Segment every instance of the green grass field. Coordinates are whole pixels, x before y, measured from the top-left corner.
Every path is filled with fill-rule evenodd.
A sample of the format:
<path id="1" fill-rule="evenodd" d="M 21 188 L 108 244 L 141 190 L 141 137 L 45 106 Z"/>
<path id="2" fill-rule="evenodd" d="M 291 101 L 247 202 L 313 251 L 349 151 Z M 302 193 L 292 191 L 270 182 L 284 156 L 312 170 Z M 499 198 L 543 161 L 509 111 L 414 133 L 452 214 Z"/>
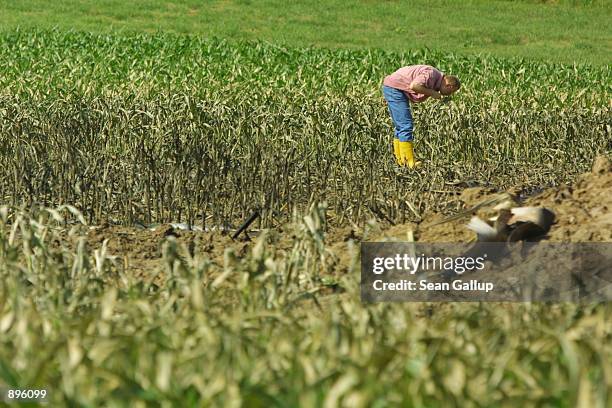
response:
<path id="1" fill-rule="evenodd" d="M 447 52 L 486 53 L 506 57 L 517 56 L 569 63 L 609 64 L 612 53 L 612 37 L 609 23 L 612 19 L 612 8 L 609 1 L 571 1 L 551 2 L 474 0 L 458 2 L 450 0 L 381 1 L 362 1 L 347 3 L 341 0 L 288 2 L 276 0 L 198 1 L 168 1 L 152 0 L 129 2 L 119 0 L 50 2 L 39 0 L 10 1 L 2 0 L 0 4 L 0 28 L 8 30 L 18 27 L 57 28 L 100 32 L 133 31 L 142 32 L 169 31 L 220 37 L 226 39 L 260 39 L 295 46 L 313 46 L 352 48 L 378 48 L 397 51 L 426 47 Z"/>

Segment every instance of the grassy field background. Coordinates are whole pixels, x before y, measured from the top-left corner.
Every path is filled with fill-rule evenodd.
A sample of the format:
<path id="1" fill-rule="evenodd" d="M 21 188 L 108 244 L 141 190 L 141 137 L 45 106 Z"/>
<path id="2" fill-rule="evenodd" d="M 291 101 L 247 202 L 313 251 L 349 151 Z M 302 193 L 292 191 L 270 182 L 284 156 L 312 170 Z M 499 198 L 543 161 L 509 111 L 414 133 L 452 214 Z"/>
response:
<path id="1" fill-rule="evenodd" d="M 147 32 L 166 31 L 216 36 L 229 40 L 258 39 L 295 46 L 314 46 L 352 48 L 379 48 L 396 51 L 427 47 L 448 52 L 485 53 L 506 57 L 524 57 L 557 62 L 608 64 L 612 53 L 612 37 L 609 23 L 612 19 L 611 1 L 490 1 L 474 0 L 458 2 L 449 0 L 379 1 L 366 0 L 348 3 L 339 0 L 287 2 L 275 0 L 160 1 L 154 0 L 131 2 L 115 0 L 50 2 L 39 0 L 10 1 L 2 0 L 0 4 L 0 26 L 4 31 L 18 28 L 53 28 L 105 32 Z"/>

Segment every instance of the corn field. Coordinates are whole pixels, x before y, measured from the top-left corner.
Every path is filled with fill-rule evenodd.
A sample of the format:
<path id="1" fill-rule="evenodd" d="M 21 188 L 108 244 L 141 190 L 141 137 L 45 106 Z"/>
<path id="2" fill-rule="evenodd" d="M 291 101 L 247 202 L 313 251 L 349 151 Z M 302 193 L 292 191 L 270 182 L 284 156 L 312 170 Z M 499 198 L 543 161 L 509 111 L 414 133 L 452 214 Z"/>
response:
<path id="1" fill-rule="evenodd" d="M 235 43 L 180 35 L 100 35 L 46 31 L 16 31 L 0 34 L 0 255 L 0 388 L 48 388 L 50 406 L 102 406 L 117 407 L 176 406 L 469 407 L 492 406 L 608 407 L 612 387 L 612 308 L 606 304 L 361 304 L 359 293 L 359 243 L 351 238 L 332 248 L 327 237 L 331 229 L 360 224 L 364 240 L 375 238 L 377 225 L 419 221 L 425 212 L 454 212 L 456 193 L 469 186 L 532 190 L 568 182 L 589 167 L 595 155 L 612 153 L 612 76 L 608 67 L 556 65 L 490 57 L 462 57 L 424 49 L 401 53 L 288 48 L 261 42 Z M 143 277 L 134 275 L 129 259 L 110 250 L 109 239 L 94 245 L 85 237 L 98 224 L 141 226 L 180 221 L 202 227 L 236 227 L 257 208 L 260 214 L 257 237 L 239 247 L 228 245 L 219 261 L 169 235 L 159 241 L 159 266 Z M 463 87 L 448 105 L 430 101 L 415 107 L 416 153 L 425 165 L 416 171 L 396 169 L 391 152 L 392 127 L 380 90 L 382 78 L 402 65 L 428 63 L 461 77 Z"/>
<path id="2" fill-rule="evenodd" d="M 309 49 L 286 49 L 263 43 L 228 44 L 222 41 L 170 35 L 119 37 L 53 32 L 28 33 L 16 32 L 0 38 L 0 160 L 5 176 L 0 182 L 0 198 L 13 205 L 75 205 L 90 223 L 112 221 L 127 224 L 177 221 L 201 225 L 235 225 L 256 208 L 262 211 L 262 227 L 289 221 L 293 210 L 303 211 L 315 202 L 327 201 L 330 223 L 336 226 L 380 216 L 397 223 L 418 219 L 425 210 L 445 211 L 449 196 L 435 192 L 471 185 L 530 188 L 562 183 L 587 168 L 596 154 L 611 151 L 611 75 L 609 69 L 442 55 L 426 50 L 397 54 L 374 51 L 332 51 Z M 451 105 L 431 103 L 416 107 L 416 153 L 427 163 L 423 171 L 396 175 L 390 151 L 392 128 L 380 89 L 383 76 L 409 63 L 428 63 L 460 76 L 465 85 Z"/>

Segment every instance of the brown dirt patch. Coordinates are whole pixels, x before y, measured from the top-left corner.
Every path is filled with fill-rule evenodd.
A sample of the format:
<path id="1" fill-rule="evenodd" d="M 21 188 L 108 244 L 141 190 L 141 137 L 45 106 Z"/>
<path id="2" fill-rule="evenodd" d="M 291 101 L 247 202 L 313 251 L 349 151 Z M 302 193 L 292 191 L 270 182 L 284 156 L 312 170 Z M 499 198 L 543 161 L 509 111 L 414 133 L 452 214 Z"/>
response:
<path id="1" fill-rule="evenodd" d="M 573 186 L 563 186 L 546 190 L 517 204 L 521 206 L 543 206 L 554 212 L 557 220 L 544 240 L 552 242 L 612 242 L 612 165 L 606 157 L 601 156 L 596 159 L 591 172 L 580 175 Z M 475 234 L 465 227 L 471 215 L 477 215 L 483 218 L 487 218 L 495 213 L 493 209 L 495 203 L 478 209 L 472 212 L 466 211 L 463 216 L 448 222 L 436 225 L 437 222 L 448 219 L 440 214 L 426 214 L 419 225 L 411 224 L 397 225 L 385 231 L 380 238 L 393 238 L 405 240 L 408 231 L 413 230 L 416 241 L 427 242 L 467 242 L 475 238 Z M 469 209 L 485 201 L 498 197 L 502 192 L 479 188 L 466 188 L 459 197 L 464 209 Z M 509 192 L 516 200 L 516 195 Z"/>

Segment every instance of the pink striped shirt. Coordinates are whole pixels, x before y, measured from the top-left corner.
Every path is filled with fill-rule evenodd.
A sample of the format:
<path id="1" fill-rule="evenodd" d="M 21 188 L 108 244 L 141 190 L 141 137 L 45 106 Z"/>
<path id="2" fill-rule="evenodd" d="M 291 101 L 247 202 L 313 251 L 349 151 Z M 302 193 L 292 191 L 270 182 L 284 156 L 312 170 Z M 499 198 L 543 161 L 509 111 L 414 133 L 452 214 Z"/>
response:
<path id="1" fill-rule="evenodd" d="M 443 73 L 435 68 L 427 65 L 414 65 L 400 68 L 392 74 L 384 78 L 383 84 L 387 86 L 401 90 L 406 94 L 410 101 L 417 103 L 426 100 L 429 96 L 418 93 L 410 89 L 410 85 L 413 81 L 426 87 L 434 90 L 439 91 L 442 83 Z"/>

